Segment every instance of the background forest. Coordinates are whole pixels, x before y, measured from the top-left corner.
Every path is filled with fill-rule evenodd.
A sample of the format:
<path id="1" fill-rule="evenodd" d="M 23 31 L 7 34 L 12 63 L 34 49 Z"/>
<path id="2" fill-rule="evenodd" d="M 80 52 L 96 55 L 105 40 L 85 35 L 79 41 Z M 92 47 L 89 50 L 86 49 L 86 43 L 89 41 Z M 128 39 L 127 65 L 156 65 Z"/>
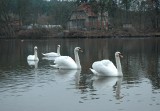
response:
<path id="1" fill-rule="evenodd" d="M 110 27 L 114 30 L 118 29 L 122 29 L 123 25 L 126 24 L 132 24 L 135 30 L 143 31 L 158 31 L 159 33 L 160 23 L 160 0 L 48 0 L 1 0 L 0 3 L 0 36 L 15 36 L 17 32 L 19 32 L 22 28 L 23 27 L 33 24 L 37 24 L 48 25 L 48 24 L 55 25 L 61 25 L 65 30 L 66 28 L 67 22 L 69 19 L 73 10 L 75 10 L 77 6 L 84 2 L 89 3 L 92 7 L 95 13 L 102 13 L 107 11 L 108 12 L 109 22 Z M 17 29 L 17 25 L 18 23 L 19 27 Z"/>

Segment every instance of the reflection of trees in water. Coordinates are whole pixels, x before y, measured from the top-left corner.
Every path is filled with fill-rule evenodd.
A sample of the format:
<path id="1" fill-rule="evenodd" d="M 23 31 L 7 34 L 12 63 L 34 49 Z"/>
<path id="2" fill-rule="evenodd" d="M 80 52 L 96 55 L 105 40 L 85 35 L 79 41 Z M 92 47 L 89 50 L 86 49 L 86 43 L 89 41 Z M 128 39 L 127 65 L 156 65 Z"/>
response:
<path id="1" fill-rule="evenodd" d="M 151 53 L 149 53 L 148 60 L 148 71 L 147 69 L 148 76 L 149 80 L 150 79 L 154 89 L 159 89 L 160 87 L 160 75 L 159 77 L 160 73 L 159 69 L 160 67 L 160 62 L 159 51 L 158 50 L 160 49 L 160 45 L 159 47 L 157 40 L 155 40 L 153 41 L 154 45 L 151 47 L 152 49 Z"/>
<path id="2" fill-rule="evenodd" d="M 160 69 L 159 71 L 160 65 L 160 59 L 158 50 L 159 48 L 158 43 L 155 39 L 154 44 L 152 47 L 152 52 L 148 54 L 151 56 L 148 56 L 147 60 L 148 58 L 148 69 L 147 71 L 148 75 L 149 80 L 150 79 L 154 89 L 159 89 L 160 87 Z"/>
<path id="3" fill-rule="evenodd" d="M 77 81 L 76 88 L 79 89 L 80 93 L 82 94 L 81 99 L 84 100 L 88 100 L 93 99 L 91 100 L 96 99 L 100 99 L 96 96 L 98 95 L 94 92 L 97 90 L 94 90 L 93 85 L 93 81 L 91 80 L 92 76 L 93 75 L 85 74 L 80 74 L 79 76 L 79 80 Z M 78 102 L 83 102 L 81 101 L 80 101 Z"/>
<path id="4" fill-rule="evenodd" d="M 92 88 L 91 84 L 92 80 L 91 82 L 90 80 L 92 76 L 93 75 L 84 74 L 80 74 L 78 78 L 77 76 L 78 80 L 77 78 L 77 84 L 76 84 L 78 89 L 81 89 L 83 92 L 83 88 L 84 90 L 88 88 Z"/>
<path id="5" fill-rule="evenodd" d="M 125 47 L 123 46 L 124 49 L 123 50 L 125 54 L 123 59 L 122 66 L 124 68 L 122 68 L 124 72 L 123 72 L 125 76 L 128 76 L 126 82 L 127 80 L 129 84 L 130 82 L 131 81 L 136 80 L 146 76 L 152 81 L 153 87 L 160 88 L 159 78 L 158 76 L 160 72 L 159 69 L 159 59 L 160 61 L 159 53 L 160 45 L 157 43 L 159 43 L 159 39 L 137 39 L 133 40 L 125 40 L 121 43 L 123 44 L 124 42 L 125 46 Z"/>
<path id="6" fill-rule="evenodd" d="M 22 56 L 23 50 L 23 46 L 20 40 L 4 40 L 0 41 L 1 46 L 0 49 L 0 58 L 1 64 L 6 64 L 6 63 L 11 65 L 17 63 L 23 63 L 23 54 Z"/>

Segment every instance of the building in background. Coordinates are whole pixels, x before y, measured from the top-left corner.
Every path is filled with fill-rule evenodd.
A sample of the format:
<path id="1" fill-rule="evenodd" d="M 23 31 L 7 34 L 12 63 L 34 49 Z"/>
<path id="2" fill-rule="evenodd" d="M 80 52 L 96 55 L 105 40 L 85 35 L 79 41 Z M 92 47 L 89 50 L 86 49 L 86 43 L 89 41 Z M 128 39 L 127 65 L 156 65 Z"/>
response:
<path id="1" fill-rule="evenodd" d="M 76 10 L 73 11 L 68 23 L 68 29 L 71 30 L 88 30 L 86 31 L 91 30 L 108 30 L 108 13 L 106 12 L 102 14 L 97 13 L 99 14 L 94 13 L 91 6 L 89 6 L 91 5 L 87 3 L 83 3 L 77 7 Z"/>

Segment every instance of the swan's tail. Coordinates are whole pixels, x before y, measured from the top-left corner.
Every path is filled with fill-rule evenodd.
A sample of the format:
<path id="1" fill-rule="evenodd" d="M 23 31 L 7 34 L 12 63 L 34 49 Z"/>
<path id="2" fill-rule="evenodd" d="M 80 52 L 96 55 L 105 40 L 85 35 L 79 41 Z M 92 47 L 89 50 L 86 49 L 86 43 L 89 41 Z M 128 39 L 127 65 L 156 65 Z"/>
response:
<path id="1" fill-rule="evenodd" d="M 43 56 L 46 56 L 46 54 L 42 53 Z"/>
<path id="2" fill-rule="evenodd" d="M 56 65 L 49 65 L 52 67 L 58 69 L 58 66 Z"/>
<path id="3" fill-rule="evenodd" d="M 98 74 L 94 69 L 90 68 L 89 68 L 92 72 L 93 74 L 97 75 Z"/>

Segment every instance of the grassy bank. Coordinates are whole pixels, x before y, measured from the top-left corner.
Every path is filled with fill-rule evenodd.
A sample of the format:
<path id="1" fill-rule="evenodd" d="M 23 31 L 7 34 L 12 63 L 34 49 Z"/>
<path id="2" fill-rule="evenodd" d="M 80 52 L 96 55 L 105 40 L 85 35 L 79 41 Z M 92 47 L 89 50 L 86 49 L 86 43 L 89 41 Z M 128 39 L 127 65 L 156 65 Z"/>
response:
<path id="1" fill-rule="evenodd" d="M 16 35 L 12 37 L 8 36 L 0 36 L 1 39 L 16 39 L 14 38 L 23 39 L 40 39 L 57 38 L 106 38 L 123 37 L 138 37 L 136 38 L 145 37 L 160 37 L 160 30 L 139 30 L 139 31 L 128 29 L 114 29 L 106 31 L 99 31 L 101 30 L 93 31 L 76 31 L 60 30 L 44 29 L 33 29 L 29 30 L 20 30 Z"/>

